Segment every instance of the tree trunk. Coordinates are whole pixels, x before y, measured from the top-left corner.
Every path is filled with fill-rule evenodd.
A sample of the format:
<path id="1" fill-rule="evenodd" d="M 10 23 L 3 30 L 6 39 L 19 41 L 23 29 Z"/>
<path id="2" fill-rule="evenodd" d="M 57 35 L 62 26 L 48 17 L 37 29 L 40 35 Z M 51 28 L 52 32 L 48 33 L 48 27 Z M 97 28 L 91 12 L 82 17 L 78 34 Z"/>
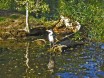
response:
<path id="1" fill-rule="evenodd" d="M 28 13 L 29 15 L 28 10 L 28 2 L 26 2 L 26 32 L 30 33 L 30 28 L 28 23 L 29 21 L 28 20 L 29 16 Z"/>

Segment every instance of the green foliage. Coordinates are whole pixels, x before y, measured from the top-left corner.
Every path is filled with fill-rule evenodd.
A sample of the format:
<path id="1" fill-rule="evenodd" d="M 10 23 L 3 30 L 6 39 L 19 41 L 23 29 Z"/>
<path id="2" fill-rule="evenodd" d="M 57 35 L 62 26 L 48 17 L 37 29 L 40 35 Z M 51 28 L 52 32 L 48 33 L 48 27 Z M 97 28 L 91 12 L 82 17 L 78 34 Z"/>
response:
<path id="1" fill-rule="evenodd" d="M 0 17 L 0 22 L 5 21 L 6 18 L 4 17 Z"/>
<path id="2" fill-rule="evenodd" d="M 45 12 L 49 11 L 49 8 L 47 4 L 42 0 L 30 0 L 32 1 L 28 0 L 17 0 L 15 1 L 19 4 L 18 5 L 17 9 L 20 10 L 20 11 L 25 9 L 26 7 L 26 5 L 27 1 L 29 5 L 28 7 L 30 14 L 31 12 L 37 14 L 41 13 L 45 13 Z"/>
<path id="3" fill-rule="evenodd" d="M 84 0 L 86 1 L 78 0 L 60 0 L 59 7 L 59 14 L 62 14 L 63 15 L 72 17 L 73 19 L 79 21 L 82 25 L 87 27 L 89 29 L 88 36 L 89 34 L 89 38 L 97 39 L 99 40 L 104 39 L 104 25 L 103 27 L 104 23 L 104 17 L 103 19 L 104 13 L 104 4 L 103 6 L 104 1 L 102 0 L 90 0 L 88 1 Z"/>
<path id="4" fill-rule="evenodd" d="M 9 1 L 11 0 L 5 0 L 7 1 L 1 0 L 0 3 L 0 9 L 9 9 Z"/>
<path id="5" fill-rule="evenodd" d="M 88 37 L 92 39 L 95 39 L 100 40 L 104 39 L 104 25 L 103 27 L 104 23 L 104 0 L 0 0 L 0 9 L 8 10 L 12 10 L 25 11 L 26 9 L 26 2 L 30 3 L 28 8 L 30 13 L 34 13 L 34 15 L 39 16 L 42 18 L 39 20 L 40 23 L 40 20 L 41 20 L 42 24 L 46 18 L 47 16 L 48 18 L 49 19 L 56 19 L 58 18 L 59 20 L 59 17 L 61 14 L 67 16 L 68 16 L 74 20 L 76 20 L 80 22 L 82 26 L 87 28 L 88 30 Z M 1 17 L 0 16 L 0 21 L 4 21 L 6 19 Z M 17 18 L 17 16 L 13 15 L 14 16 L 10 16 L 13 18 Z"/>
<path id="6" fill-rule="evenodd" d="M 0 9 L 7 10 L 13 10 L 11 11 L 16 10 L 16 8 L 17 4 L 16 4 L 15 0 L 0 0 Z"/>

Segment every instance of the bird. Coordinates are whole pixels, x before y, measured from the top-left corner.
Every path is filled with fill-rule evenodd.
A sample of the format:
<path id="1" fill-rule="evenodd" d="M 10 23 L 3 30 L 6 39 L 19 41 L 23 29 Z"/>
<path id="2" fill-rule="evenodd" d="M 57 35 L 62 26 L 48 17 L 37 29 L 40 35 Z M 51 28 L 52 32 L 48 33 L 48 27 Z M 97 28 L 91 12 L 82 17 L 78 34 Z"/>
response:
<path id="1" fill-rule="evenodd" d="M 47 66 L 49 70 L 49 71 L 54 72 L 55 65 L 55 61 L 54 57 L 51 56 L 49 59 L 49 64 L 48 62 Z"/>
<path id="2" fill-rule="evenodd" d="M 54 37 L 52 29 L 48 30 L 46 30 L 49 34 L 48 35 L 48 39 L 50 43 L 50 48 L 53 47 L 54 43 Z"/>

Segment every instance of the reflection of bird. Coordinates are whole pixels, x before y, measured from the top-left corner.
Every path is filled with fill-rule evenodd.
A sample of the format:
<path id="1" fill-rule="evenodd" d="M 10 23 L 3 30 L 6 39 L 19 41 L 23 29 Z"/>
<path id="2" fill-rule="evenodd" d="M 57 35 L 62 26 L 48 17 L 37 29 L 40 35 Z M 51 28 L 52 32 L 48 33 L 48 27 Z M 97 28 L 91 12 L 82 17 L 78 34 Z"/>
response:
<path id="1" fill-rule="evenodd" d="M 47 30 L 45 31 L 49 32 L 48 37 L 50 43 L 50 47 L 52 47 L 54 44 L 54 38 L 53 31 L 51 30 Z"/>
<path id="2" fill-rule="evenodd" d="M 49 62 L 47 65 L 47 66 L 49 70 L 49 71 L 54 72 L 55 64 L 55 59 L 52 57 L 50 57 Z"/>

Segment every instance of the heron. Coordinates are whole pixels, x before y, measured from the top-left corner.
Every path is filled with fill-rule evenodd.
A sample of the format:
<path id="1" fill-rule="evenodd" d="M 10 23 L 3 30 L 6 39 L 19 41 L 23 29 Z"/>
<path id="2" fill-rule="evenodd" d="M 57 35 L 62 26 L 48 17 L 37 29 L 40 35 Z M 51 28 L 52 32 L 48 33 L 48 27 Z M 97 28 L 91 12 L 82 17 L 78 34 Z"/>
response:
<path id="1" fill-rule="evenodd" d="M 50 43 L 50 48 L 53 47 L 54 43 L 54 37 L 52 29 L 48 30 L 46 30 L 49 34 L 48 35 L 48 39 Z"/>

